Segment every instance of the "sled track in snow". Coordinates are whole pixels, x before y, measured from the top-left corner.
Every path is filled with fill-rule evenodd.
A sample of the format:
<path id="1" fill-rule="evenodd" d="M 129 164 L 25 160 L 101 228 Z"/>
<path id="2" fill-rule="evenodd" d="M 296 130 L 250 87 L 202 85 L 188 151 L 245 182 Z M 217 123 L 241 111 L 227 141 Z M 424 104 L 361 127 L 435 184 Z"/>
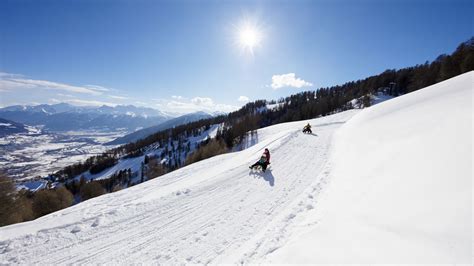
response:
<path id="1" fill-rule="evenodd" d="M 286 237 L 286 229 L 298 213 L 314 208 L 316 197 L 326 180 L 328 158 L 333 134 L 341 123 L 327 123 L 317 129 L 317 136 L 302 134 L 299 124 L 303 125 L 305 121 L 277 125 L 275 132 L 256 145 L 244 151 L 215 157 L 192 165 L 126 190 L 100 197 L 31 222 L 31 226 L 51 220 L 75 217 L 70 224 L 47 227 L 0 243 L 0 263 L 57 264 L 106 264 L 148 262 L 173 264 L 180 263 L 220 263 L 256 260 L 278 247 Z M 268 147 L 272 153 L 271 170 L 264 173 L 249 174 L 248 166 L 258 159 L 264 147 Z M 346 119 L 356 112 L 346 114 Z M 340 122 L 340 117 L 333 120 Z"/>

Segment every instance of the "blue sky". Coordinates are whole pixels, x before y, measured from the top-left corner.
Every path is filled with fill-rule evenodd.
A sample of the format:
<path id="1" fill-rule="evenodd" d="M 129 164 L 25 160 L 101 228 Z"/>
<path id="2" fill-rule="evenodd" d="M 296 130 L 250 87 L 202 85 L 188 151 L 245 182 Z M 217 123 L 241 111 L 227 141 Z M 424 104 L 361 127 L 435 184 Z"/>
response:
<path id="1" fill-rule="evenodd" d="M 47 1 L 0 1 L 0 105 L 67 102 L 78 105 L 123 104 L 145 105 L 169 111 L 184 112 L 199 110 L 232 110 L 244 104 L 246 100 L 275 99 L 299 92 L 339 84 L 373 75 L 388 69 L 405 67 L 434 60 L 439 54 L 450 53 L 462 42 L 474 35 L 472 15 L 474 11 L 472 1 L 410 1 L 406 0 L 314 1 L 115 1 L 104 0 Z M 242 47 L 240 33 L 245 22 L 258 34 L 260 42 L 252 50 Z"/>

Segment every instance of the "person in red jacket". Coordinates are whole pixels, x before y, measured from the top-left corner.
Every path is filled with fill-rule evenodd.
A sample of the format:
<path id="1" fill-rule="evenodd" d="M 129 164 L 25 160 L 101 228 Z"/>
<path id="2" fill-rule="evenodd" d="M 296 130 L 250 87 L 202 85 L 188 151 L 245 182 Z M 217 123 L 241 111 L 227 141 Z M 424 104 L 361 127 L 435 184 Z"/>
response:
<path id="1" fill-rule="evenodd" d="M 259 161 L 258 161 L 254 164 L 248 168 L 252 169 L 257 166 L 261 166 L 263 172 L 265 172 L 267 167 L 270 163 L 270 153 L 268 149 L 266 148 Z"/>
<path id="2" fill-rule="evenodd" d="M 263 155 L 264 154 L 265 154 L 267 159 L 267 164 L 270 164 L 270 153 L 268 149 L 269 148 L 265 148 Z"/>

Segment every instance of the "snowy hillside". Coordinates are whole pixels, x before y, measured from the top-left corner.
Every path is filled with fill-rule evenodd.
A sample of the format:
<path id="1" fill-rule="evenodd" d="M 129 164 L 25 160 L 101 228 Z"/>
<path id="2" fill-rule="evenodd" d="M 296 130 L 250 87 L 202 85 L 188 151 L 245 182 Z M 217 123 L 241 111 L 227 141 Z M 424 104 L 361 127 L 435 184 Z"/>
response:
<path id="1" fill-rule="evenodd" d="M 473 119 L 472 102 L 474 94 L 474 71 L 465 74 L 415 92 L 369 108 L 360 113 L 343 126 L 336 134 L 336 146 L 331 158 L 330 184 L 315 209 L 308 213 L 297 223 L 288 243 L 263 260 L 267 263 L 302 263 L 306 262 L 335 263 L 470 263 L 472 259 L 472 187 L 472 127 Z M 261 245 L 269 245 L 270 240 Z"/>
<path id="2" fill-rule="evenodd" d="M 364 110 L 352 110 L 309 121 L 313 126 L 314 135 L 305 135 L 300 130 L 308 121 L 285 123 L 261 129 L 252 136 L 254 145 L 243 151 L 217 156 L 188 166 L 152 180 L 115 193 L 104 195 L 32 221 L 0 228 L 0 264 L 75 264 L 185 263 L 245 263 L 260 262 L 283 263 L 357 262 L 361 263 L 446 262 L 471 262 L 472 122 L 473 71 L 439 84 L 380 104 Z M 272 152 L 270 169 L 265 173 L 249 171 L 248 166 L 257 160 L 265 146 Z"/>
<path id="3" fill-rule="evenodd" d="M 141 176 L 142 172 L 141 168 L 146 156 L 153 158 L 162 158 L 160 163 L 173 162 L 176 158 L 183 162 L 186 158 L 184 153 L 174 149 L 176 142 L 169 142 L 162 146 L 155 143 L 149 146 L 144 149 L 144 154 L 139 156 L 130 158 L 122 157 L 115 165 L 95 174 L 91 174 L 90 171 L 83 172 L 75 177 L 76 181 L 83 177 L 87 180 L 100 180 L 109 178 L 120 171 L 130 169 L 134 176 L 135 181 L 131 183 L 136 184 L 139 176 Z M 213 125 L 207 130 L 203 130 L 198 136 L 191 136 L 186 139 L 186 144 L 189 144 L 190 150 L 194 151 L 199 144 L 204 141 L 210 139 L 215 138 L 219 125 Z M 166 154 L 165 150 L 170 151 L 170 155 L 163 155 Z M 145 180 L 149 178 L 146 176 Z"/>
<path id="4" fill-rule="evenodd" d="M 202 119 L 210 118 L 213 116 L 204 112 L 196 112 L 177 117 L 166 121 L 157 125 L 156 125 L 142 129 L 118 138 L 110 142 L 106 143 L 106 145 L 119 145 L 134 142 L 147 137 L 151 135 L 160 131 L 175 127 L 176 126 L 182 125 Z"/>

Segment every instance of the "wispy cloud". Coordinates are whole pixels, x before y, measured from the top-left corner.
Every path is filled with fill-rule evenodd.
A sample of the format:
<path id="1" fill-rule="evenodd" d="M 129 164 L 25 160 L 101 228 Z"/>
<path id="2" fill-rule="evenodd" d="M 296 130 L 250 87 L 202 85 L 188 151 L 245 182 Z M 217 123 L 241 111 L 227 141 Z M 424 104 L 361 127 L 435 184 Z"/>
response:
<path id="1" fill-rule="evenodd" d="M 80 85 L 80 86 L 57 82 L 29 78 L 22 75 L 0 72 L 0 91 L 3 101 L 10 104 L 19 100 L 23 104 L 29 104 L 34 101 L 42 100 L 43 102 L 54 103 L 63 102 L 79 106 L 103 106 L 101 105 L 115 106 L 125 102 L 159 109 L 166 112 L 184 114 L 198 111 L 217 112 L 230 112 L 236 110 L 241 107 L 222 103 L 218 103 L 213 99 L 209 97 L 200 96 L 188 98 L 177 94 L 167 98 L 149 98 L 124 95 L 118 90 L 97 85 Z M 243 96 L 239 97 L 240 102 L 248 101 L 248 97 Z"/>
<path id="2" fill-rule="evenodd" d="M 111 92 L 117 92 L 117 90 L 97 85 L 84 85 L 78 86 L 59 82 L 35 79 L 30 78 L 23 75 L 0 72 L 0 93 L 5 94 L 5 99 L 10 103 L 20 98 L 23 104 L 30 104 L 34 101 L 41 100 L 44 102 L 55 103 L 63 102 L 81 106 L 99 106 L 103 105 L 114 106 L 130 98 L 120 95 L 110 95 Z"/>
<path id="3" fill-rule="evenodd" d="M 26 89 L 30 89 L 34 88 L 41 89 L 48 89 L 59 90 L 78 93 L 84 93 L 94 95 L 101 95 L 102 93 L 89 88 L 76 86 L 60 83 L 48 81 L 41 80 L 25 79 L 19 79 L 15 78 L 13 79 L 0 79 L 0 89 L 7 91 L 9 90 Z"/>
<path id="4" fill-rule="evenodd" d="M 277 89 L 285 87 L 292 87 L 297 88 L 313 86 L 313 84 L 302 79 L 296 77 L 295 73 L 286 73 L 288 74 L 274 75 L 272 77 L 272 82 L 271 86 L 273 89 Z"/>
<path id="5" fill-rule="evenodd" d="M 129 99 L 129 97 L 114 95 L 109 95 L 110 98 L 118 100 L 125 100 Z"/>
<path id="6" fill-rule="evenodd" d="M 176 108 L 181 109 L 185 109 L 194 107 L 194 105 L 190 103 L 186 103 L 178 101 L 175 101 L 173 100 L 166 103 L 166 106 L 173 109 Z M 164 105 L 162 104 L 161 104 L 159 105 Z"/>
<path id="7" fill-rule="evenodd" d="M 104 105 L 113 107 L 119 105 L 116 103 L 108 102 L 96 100 L 92 100 L 74 99 L 66 99 L 64 100 L 50 99 L 50 101 L 59 103 L 60 102 L 65 102 L 73 105 L 80 106 L 102 106 Z"/>
<path id="8" fill-rule="evenodd" d="M 58 93 L 57 96 L 66 97 L 70 98 L 75 96 L 72 96 L 74 95 L 68 94 Z"/>
<path id="9" fill-rule="evenodd" d="M 97 85 L 85 85 L 84 87 L 97 91 L 107 92 L 112 90 L 112 89 Z"/>
<path id="10" fill-rule="evenodd" d="M 20 75 L 15 74 L 11 74 L 2 72 L 0 75 L 0 90 L 4 91 L 8 91 L 24 89 L 36 89 L 53 90 L 57 90 L 75 93 L 87 94 L 96 96 L 101 95 L 106 91 L 110 90 L 102 86 L 92 85 L 79 86 L 56 82 L 43 80 L 32 79 L 26 78 Z"/>
<path id="11" fill-rule="evenodd" d="M 152 105 L 152 104 L 142 101 L 134 101 L 134 104 L 140 106 L 151 107 Z"/>
<path id="12" fill-rule="evenodd" d="M 239 102 L 248 102 L 249 100 L 250 99 L 246 96 L 240 96 L 238 99 Z"/>
<path id="13" fill-rule="evenodd" d="M 10 77 L 11 78 L 20 77 L 24 77 L 24 75 L 18 74 L 8 73 L 4 72 L 0 72 L 0 78 Z"/>

